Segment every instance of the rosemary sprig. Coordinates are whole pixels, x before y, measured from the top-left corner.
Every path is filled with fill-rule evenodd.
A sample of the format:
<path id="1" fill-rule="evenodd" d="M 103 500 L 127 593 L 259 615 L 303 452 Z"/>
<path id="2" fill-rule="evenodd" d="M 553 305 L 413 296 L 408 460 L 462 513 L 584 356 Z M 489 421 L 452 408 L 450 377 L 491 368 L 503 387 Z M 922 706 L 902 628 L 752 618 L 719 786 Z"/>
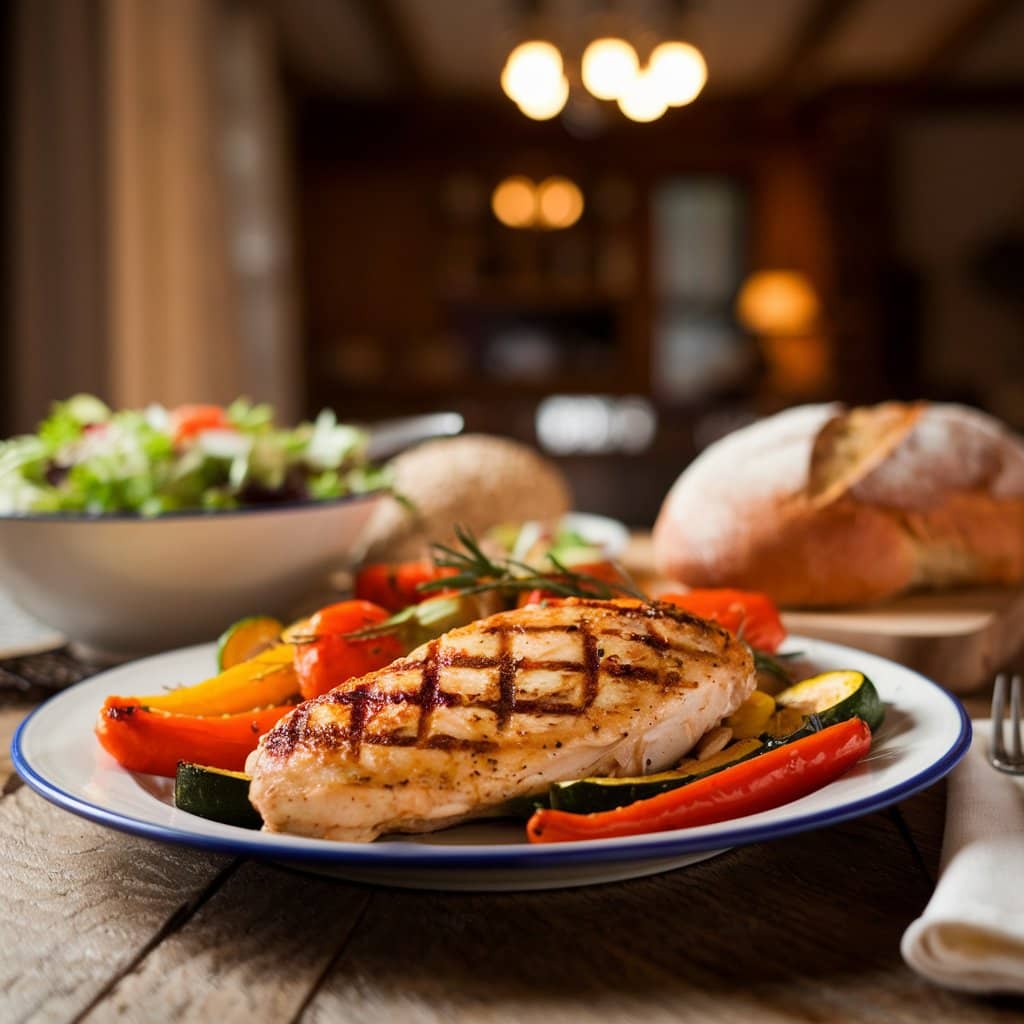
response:
<path id="1" fill-rule="evenodd" d="M 560 597 L 587 597 L 605 600 L 624 595 L 644 601 L 649 599 L 630 583 L 605 581 L 588 574 L 573 571 L 552 554 L 546 555 L 553 568 L 547 572 L 512 558 L 492 558 L 483 551 L 471 531 L 456 525 L 455 531 L 460 547 L 437 543 L 433 545 L 434 562 L 437 567 L 456 570 L 454 574 L 420 584 L 418 589 L 426 593 L 441 590 L 454 590 L 464 597 L 491 591 L 512 593 L 540 589 Z"/>

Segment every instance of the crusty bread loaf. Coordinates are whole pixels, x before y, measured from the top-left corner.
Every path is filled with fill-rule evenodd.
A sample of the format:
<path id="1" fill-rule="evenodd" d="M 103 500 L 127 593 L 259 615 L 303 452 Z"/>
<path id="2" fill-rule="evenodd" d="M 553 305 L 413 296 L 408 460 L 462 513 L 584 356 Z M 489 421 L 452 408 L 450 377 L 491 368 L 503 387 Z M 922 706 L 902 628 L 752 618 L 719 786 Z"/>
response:
<path id="1" fill-rule="evenodd" d="M 913 588 L 939 588 L 980 584 L 1019 584 L 1024 578 L 1024 443 L 996 420 L 957 404 L 890 404 L 849 410 L 834 404 L 797 407 L 733 433 L 708 448 L 679 478 L 664 502 L 654 532 L 655 561 L 660 573 L 691 586 L 732 586 L 763 590 L 785 605 L 834 606 L 877 601 Z"/>
<path id="2" fill-rule="evenodd" d="M 365 534 L 368 560 L 399 560 L 427 555 L 432 541 L 452 542 L 454 525 L 465 526 L 478 535 L 498 524 L 558 519 L 571 508 L 571 495 L 567 482 L 556 465 L 526 444 L 497 436 L 471 434 L 429 441 L 399 455 L 391 462 L 395 491 L 411 504 L 389 499 L 378 505 Z"/>

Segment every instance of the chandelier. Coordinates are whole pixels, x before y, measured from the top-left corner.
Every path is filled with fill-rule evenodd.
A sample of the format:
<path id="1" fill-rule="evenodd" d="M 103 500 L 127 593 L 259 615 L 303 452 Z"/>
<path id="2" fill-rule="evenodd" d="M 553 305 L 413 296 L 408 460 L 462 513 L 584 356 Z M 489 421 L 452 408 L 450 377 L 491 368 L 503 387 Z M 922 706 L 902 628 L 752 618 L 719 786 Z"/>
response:
<path id="1" fill-rule="evenodd" d="M 707 80 L 707 66 L 701 50 L 690 43 L 676 39 L 663 39 L 648 47 L 646 62 L 642 63 L 637 48 L 625 38 L 609 34 L 592 39 L 583 49 L 578 63 L 569 64 L 557 46 L 547 39 L 533 38 L 517 44 L 508 55 L 500 79 L 502 89 L 526 117 L 538 120 L 548 120 L 558 115 L 566 106 L 572 89 L 577 83 L 597 100 L 616 103 L 621 113 L 631 120 L 644 123 L 655 121 L 671 107 L 681 107 L 696 100 Z"/>

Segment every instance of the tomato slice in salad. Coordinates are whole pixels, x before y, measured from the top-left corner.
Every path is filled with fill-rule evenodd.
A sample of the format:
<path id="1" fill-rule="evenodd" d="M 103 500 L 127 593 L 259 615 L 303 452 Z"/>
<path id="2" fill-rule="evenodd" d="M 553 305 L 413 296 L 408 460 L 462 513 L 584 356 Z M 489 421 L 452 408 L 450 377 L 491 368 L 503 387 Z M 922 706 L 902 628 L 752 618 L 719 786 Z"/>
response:
<path id="1" fill-rule="evenodd" d="M 769 654 L 776 652 L 787 635 L 777 607 L 767 595 L 758 592 L 724 589 L 697 589 L 684 593 L 670 593 L 661 595 L 659 600 L 676 605 L 697 616 L 714 621 L 746 641 L 751 647 Z"/>
<path id="2" fill-rule="evenodd" d="M 222 406 L 195 404 L 178 406 L 171 414 L 171 432 L 175 443 L 179 444 L 192 438 L 206 430 L 215 430 L 234 429 Z"/>

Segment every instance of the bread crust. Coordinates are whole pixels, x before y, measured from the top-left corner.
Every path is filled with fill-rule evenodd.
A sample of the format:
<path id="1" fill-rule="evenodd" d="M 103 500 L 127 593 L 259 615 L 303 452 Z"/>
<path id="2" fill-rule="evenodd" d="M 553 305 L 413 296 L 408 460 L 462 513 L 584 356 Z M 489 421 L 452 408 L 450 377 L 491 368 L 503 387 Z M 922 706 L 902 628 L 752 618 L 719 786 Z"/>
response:
<path id="1" fill-rule="evenodd" d="M 366 559 L 392 561 L 430 556 L 430 542 L 453 543 L 456 524 L 480 536 L 497 524 L 535 520 L 555 521 L 573 506 L 569 485 L 557 466 L 529 446 L 510 439 L 488 435 L 468 434 L 428 441 L 397 456 L 391 463 L 395 492 L 406 498 L 411 505 L 389 498 L 380 503 L 365 531 Z"/>
<path id="2" fill-rule="evenodd" d="M 840 606 L 885 600 L 909 589 L 991 584 L 1015 585 L 1024 580 L 1024 444 L 993 418 L 959 406 L 928 404 L 905 406 L 889 403 L 881 407 L 848 411 L 837 405 L 801 406 L 739 431 L 710 447 L 681 475 L 665 500 L 654 530 L 655 561 L 659 572 L 694 587 L 728 586 L 764 590 L 785 606 Z"/>

